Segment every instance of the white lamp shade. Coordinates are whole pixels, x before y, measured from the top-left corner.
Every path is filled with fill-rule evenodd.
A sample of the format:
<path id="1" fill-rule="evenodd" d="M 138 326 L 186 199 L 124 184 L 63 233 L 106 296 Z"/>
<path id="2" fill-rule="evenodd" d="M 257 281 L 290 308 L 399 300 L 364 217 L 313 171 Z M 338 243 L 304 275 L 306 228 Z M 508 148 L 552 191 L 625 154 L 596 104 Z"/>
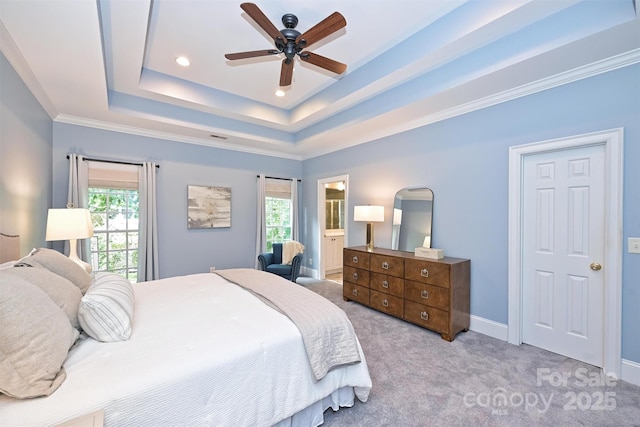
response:
<path id="1" fill-rule="evenodd" d="M 49 209 L 48 214 L 45 241 L 80 239 L 88 238 L 93 236 L 93 231 L 89 209 L 75 208 L 63 208 L 61 209 Z"/>
<path id="2" fill-rule="evenodd" d="M 374 206 L 368 205 L 366 206 L 354 206 L 354 221 L 371 222 L 384 222 L 384 206 Z"/>

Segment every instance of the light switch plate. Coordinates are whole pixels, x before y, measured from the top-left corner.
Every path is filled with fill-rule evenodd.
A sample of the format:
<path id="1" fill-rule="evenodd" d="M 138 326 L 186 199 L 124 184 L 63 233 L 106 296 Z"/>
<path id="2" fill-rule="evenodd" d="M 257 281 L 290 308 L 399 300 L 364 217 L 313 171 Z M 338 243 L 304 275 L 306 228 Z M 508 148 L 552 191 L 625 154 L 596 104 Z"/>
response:
<path id="1" fill-rule="evenodd" d="M 628 238 L 628 252 L 631 253 L 640 253 L 640 238 L 630 238 L 632 237 Z"/>

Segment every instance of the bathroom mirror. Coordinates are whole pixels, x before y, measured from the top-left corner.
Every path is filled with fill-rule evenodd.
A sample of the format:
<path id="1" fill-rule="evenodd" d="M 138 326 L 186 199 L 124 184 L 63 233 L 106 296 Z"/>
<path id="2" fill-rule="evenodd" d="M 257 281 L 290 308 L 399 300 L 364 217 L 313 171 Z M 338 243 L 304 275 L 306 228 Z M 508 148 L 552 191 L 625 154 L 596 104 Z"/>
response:
<path id="1" fill-rule="evenodd" d="M 393 220 L 391 249 L 413 252 L 417 246 L 431 247 L 431 239 L 433 204 L 433 193 L 431 189 L 422 187 L 415 188 L 403 188 L 396 193 L 394 201 Z"/>
<path id="2" fill-rule="evenodd" d="M 326 230 L 339 230 L 344 229 L 344 224 L 346 216 L 345 213 L 345 185 L 344 181 L 337 181 L 339 182 L 325 184 L 325 208 Z"/>

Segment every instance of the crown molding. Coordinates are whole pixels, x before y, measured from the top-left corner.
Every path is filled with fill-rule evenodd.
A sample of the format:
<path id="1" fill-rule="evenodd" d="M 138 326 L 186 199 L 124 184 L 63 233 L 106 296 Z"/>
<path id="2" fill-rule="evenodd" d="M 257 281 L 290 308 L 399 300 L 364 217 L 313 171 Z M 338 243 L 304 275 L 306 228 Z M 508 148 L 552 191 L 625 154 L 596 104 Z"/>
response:
<path id="1" fill-rule="evenodd" d="M 54 121 L 142 136 L 248 153 L 295 160 L 306 160 L 402 132 L 424 126 L 495 105 L 513 100 L 604 73 L 636 64 L 640 62 L 640 49 L 635 49 L 630 51 L 563 72 L 558 74 L 479 99 L 411 121 L 365 135 L 359 140 L 349 139 L 344 143 L 327 149 L 314 146 L 297 155 L 274 150 L 261 149 L 220 142 L 214 142 L 202 138 L 188 137 L 182 135 L 117 124 L 67 115 L 58 115 Z"/>
<path id="2" fill-rule="evenodd" d="M 582 66 L 545 78 L 516 87 L 445 111 L 447 118 L 459 115 L 523 97 L 581 80 L 629 66 L 640 62 L 640 49 L 634 49 L 634 50 L 620 54 Z M 436 121 L 442 120 L 442 118 L 438 118 Z"/>
<path id="3" fill-rule="evenodd" d="M 356 146 L 371 141 L 387 137 L 465 114 L 502 103 L 507 102 L 557 87 L 629 66 L 640 63 L 640 49 L 635 49 L 630 51 L 607 58 L 507 90 L 428 115 L 423 116 L 418 119 L 405 122 L 370 133 L 362 133 L 362 139 L 349 138 L 348 142 L 343 144 L 338 148 L 313 147 L 303 154 L 303 160 L 325 155 L 338 150 Z"/>
<path id="4" fill-rule="evenodd" d="M 52 120 L 56 118 L 59 113 L 51 101 L 28 65 L 27 61 L 21 53 L 2 21 L 0 19 L 0 49 L 11 65 L 27 87 L 42 107 Z"/>
<path id="5" fill-rule="evenodd" d="M 228 143 L 211 141 L 203 138 L 190 137 L 178 134 L 153 130 L 137 127 L 118 124 L 75 116 L 70 115 L 60 114 L 54 121 L 60 123 L 70 124 L 98 129 L 146 137 L 209 147 L 266 156 L 295 160 L 302 160 L 301 156 L 274 150 L 258 149 L 258 148 L 235 145 Z"/>

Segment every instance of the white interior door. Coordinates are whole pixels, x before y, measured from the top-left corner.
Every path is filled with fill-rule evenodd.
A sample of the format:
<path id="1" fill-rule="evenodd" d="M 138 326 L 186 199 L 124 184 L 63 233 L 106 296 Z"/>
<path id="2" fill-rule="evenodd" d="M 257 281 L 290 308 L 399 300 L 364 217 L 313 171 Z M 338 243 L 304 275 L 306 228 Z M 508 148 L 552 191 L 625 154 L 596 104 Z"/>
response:
<path id="1" fill-rule="evenodd" d="M 603 366 L 604 342 L 604 265 L 605 229 L 605 149 L 602 144 L 525 156 L 523 160 L 522 287 L 522 341 L 535 346 L 598 366 Z"/>

